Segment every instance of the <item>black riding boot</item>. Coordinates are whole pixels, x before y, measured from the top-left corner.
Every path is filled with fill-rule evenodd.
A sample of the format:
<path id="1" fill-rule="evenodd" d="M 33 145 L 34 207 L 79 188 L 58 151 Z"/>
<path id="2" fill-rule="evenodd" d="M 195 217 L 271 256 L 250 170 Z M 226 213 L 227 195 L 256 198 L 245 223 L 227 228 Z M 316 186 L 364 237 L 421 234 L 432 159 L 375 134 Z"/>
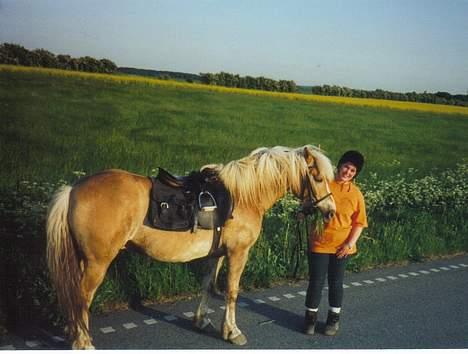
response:
<path id="1" fill-rule="evenodd" d="M 332 336 L 336 335 L 339 328 L 339 322 L 340 314 L 330 311 L 329 310 L 324 333 L 325 335 Z"/>
<path id="2" fill-rule="evenodd" d="M 317 319 L 317 312 L 311 311 L 306 310 L 305 314 L 304 329 L 304 333 L 309 335 L 313 335 L 315 332 L 315 327 Z"/>

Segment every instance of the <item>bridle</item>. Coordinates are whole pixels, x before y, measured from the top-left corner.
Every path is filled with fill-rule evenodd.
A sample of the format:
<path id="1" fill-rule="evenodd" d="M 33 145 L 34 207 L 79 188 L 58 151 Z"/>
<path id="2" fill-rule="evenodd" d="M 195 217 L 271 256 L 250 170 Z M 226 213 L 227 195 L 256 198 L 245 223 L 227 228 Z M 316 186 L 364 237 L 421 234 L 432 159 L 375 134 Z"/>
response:
<path id="1" fill-rule="evenodd" d="M 316 208 L 319 203 L 323 201 L 332 196 L 331 192 L 327 194 L 321 198 L 317 199 L 312 186 L 311 181 L 311 177 L 309 173 L 309 170 L 310 166 L 307 166 L 307 170 L 301 184 L 301 189 L 300 198 L 303 202 L 304 204 L 304 200 L 306 189 L 308 192 L 310 200 L 310 204 L 306 207 L 302 206 L 302 212 L 306 214 L 310 214 L 312 208 Z"/>

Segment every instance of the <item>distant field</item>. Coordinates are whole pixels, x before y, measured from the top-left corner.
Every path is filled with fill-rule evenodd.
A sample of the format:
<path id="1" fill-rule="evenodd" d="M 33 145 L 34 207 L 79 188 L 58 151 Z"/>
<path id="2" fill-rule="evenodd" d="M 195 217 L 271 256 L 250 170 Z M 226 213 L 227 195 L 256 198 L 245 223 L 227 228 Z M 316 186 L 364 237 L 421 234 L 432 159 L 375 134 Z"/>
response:
<path id="1" fill-rule="evenodd" d="M 374 102 L 367 100 L 263 92 L 180 83 L 117 75 L 102 75 L 53 70 L 7 66 L 0 66 L 0 141 L 1 153 L 0 188 L 13 185 L 22 180 L 44 180 L 73 179 L 73 171 L 84 171 L 90 173 L 106 168 L 117 167 L 148 175 L 158 166 L 163 166 L 177 173 L 184 173 L 207 163 L 225 162 L 243 157 L 256 147 L 282 145 L 294 147 L 309 143 L 322 145 L 334 162 L 345 149 L 359 149 L 366 155 L 368 162 L 363 178 L 371 172 L 387 175 L 414 168 L 425 173 L 433 168 L 449 168 L 468 155 L 468 143 L 465 135 L 468 130 L 468 108 L 375 100 L 380 106 L 363 106 Z M 387 105 L 406 105 L 404 109 L 383 108 Z"/>
<path id="2" fill-rule="evenodd" d="M 271 92 L 259 90 L 241 89 L 193 83 L 187 83 L 179 81 L 162 80 L 154 78 L 131 75 L 119 74 L 112 75 L 106 74 L 98 74 L 82 72 L 40 68 L 16 66 L 4 65 L 0 65 L 0 71 L 41 73 L 56 76 L 78 77 L 85 79 L 90 79 L 124 83 L 142 83 L 148 85 L 153 85 L 182 88 L 189 88 L 197 90 L 204 90 L 227 93 L 234 93 L 270 97 L 274 97 L 292 100 L 333 103 L 371 107 L 375 107 L 440 113 L 448 113 L 468 115 L 468 107 L 420 103 L 378 99 L 367 99 L 347 97 L 340 97 L 316 95 L 312 94 Z"/>

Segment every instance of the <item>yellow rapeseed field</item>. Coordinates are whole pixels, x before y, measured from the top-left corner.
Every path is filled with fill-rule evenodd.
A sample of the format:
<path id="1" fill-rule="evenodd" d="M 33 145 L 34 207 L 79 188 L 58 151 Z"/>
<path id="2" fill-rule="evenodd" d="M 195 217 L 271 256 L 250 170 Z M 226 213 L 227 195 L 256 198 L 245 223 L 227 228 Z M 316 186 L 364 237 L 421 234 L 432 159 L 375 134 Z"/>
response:
<path id="1" fill-rule="evenodd" d="M 0 72 L 16 72 L 35 73 L 54 76 L 72 77 L 86 79 L 98 80 L 114 82 L 126 84 L 133 83 L 178 88 L 210 91 L 233 94 L 241 94 L 270 97 L 294 100 L 327 103 L 374 107 L 439 113 L 468 115 L 468 107 L 410 102 L 376 99 L 369 99 L 345 97 L 326 96 L 307 94 L 274 92 L 226 87 L 157 79 L 139 76 L 115 74 L 100 74 L 66 70 L 30 67 L 11 65 L 0 65 Z"/>

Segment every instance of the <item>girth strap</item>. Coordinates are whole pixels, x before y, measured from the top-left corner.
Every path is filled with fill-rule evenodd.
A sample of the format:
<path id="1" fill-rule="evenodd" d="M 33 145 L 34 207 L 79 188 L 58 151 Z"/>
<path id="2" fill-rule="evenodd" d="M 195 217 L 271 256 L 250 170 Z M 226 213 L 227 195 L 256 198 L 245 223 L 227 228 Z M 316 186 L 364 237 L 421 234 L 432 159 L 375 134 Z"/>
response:
<path id="1" fill-rule="evenodd" d="M 220 248 L 220 243 L 222 231 L 222 227 L 220 226 L 216 226 L 213 230 L 213 239 L 211 248 L 209 252 L 208 257 L 213 257 L 217 258 L 222 256 L 225 252 L 224 248 Z"/>
<path id="2" fill-rule="evenodd" d="M 222 235 L 223 226 L 219 224 L 218 219 L 217 213 L 213 213 L 213 238 L 211 248 L 209 252 L 208 257 L 211 257 L 216 258 L 222 256 L 225 252 L 224 248 L 220 248 L 221 235 Z"/>

